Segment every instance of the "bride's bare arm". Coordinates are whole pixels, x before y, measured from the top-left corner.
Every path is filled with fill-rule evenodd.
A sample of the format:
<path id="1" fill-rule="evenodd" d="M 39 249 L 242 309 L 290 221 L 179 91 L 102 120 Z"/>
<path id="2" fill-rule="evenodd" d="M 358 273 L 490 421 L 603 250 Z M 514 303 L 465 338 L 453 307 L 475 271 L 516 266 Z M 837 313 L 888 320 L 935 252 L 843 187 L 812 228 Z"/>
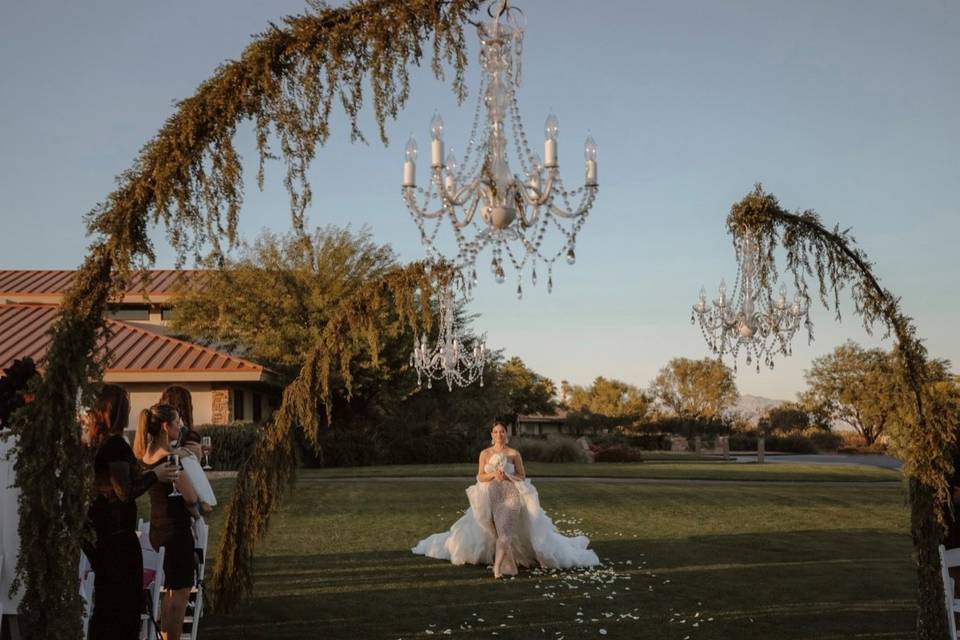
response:
<path id="1" fill-rule="evenodd" d="M 478 482 L 488 482 L 493 480 L 496 476 L 496 472 L 487 473 L 484 468 L 487 460 L 487 453 L 484 449 L 479 456 L 477 478 Z"/>

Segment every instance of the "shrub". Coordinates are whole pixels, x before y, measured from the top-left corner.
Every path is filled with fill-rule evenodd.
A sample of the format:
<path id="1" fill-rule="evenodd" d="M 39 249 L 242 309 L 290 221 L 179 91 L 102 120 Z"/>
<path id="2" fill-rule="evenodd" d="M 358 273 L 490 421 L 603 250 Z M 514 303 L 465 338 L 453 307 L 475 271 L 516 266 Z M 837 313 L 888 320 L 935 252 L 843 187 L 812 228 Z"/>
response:
<path id="1" fill-rule="evenodd" d="M 586 454 L 580 444 L 573 438 L 562 436 L 546 439 L 523 437 L 518 437 L 510 440 L 510 446 L 518 450 L 525 461 L 546 462 L 586 462 Z"/>
<path id="2" fill-rule="evenodd" d="M 887 446 L 882 442 L 877 441 L 872 445 L 868 445 L 863 437 L 858 433 L 850 431 L 840 433 L 842 441 L 837 451 L 841 453 L 864 454 L 882 454 L 887 453 Z"/>
<path id="3" fill-rule="evenodd" d="M 595 449 L 595 462 L 599 463 L 606 462 L 643 462 L 643 456 L 640 450 L 636 448 L 621 444 L 601 445 Z"/>
<path id="4" fill-rule="evenodd" d="M 250 423 L 235 423 L 227 425 L 200 425 L 193 428 L 202 436 L 210 436 L 212 441 L 212 452 L 208 459 L 215 470 L 237 470 L 240 465 L 252 452 L 261 432 L 261 426 Z"/>
<path id="5" fill-rule="evenodd" d="M 303 464 L 309 467 L 336 467 L 407 464 L 436 464 L 454 462 L 475 462 L 482 447 L 475 437 L 463 430 L 454 428 L 436 429 L 420 426 L 406 428 L 324 428 L 320 435 L 321 450 L 319 455 L 315 454 L 302 431 L 298 430 L 297 437 Z"/>
<path id="6" fill-rule="evenodd" d="M 785 435 L 781 434 L 769 434 L 765 436 L 765 451 L 772 452 L 804 454 L 811 454 L 818 453 L 818 448 L 812 440 L 801 433 L 796 432 Z M 757 451 L 758 431 L 733 432 L 729 437 L 729 446 L 731 451 Z"/>
<path id="7" fill-rule="evenodd" d="M 808 428 L 802 433 L 811 440 L 819 452 L 834 452 L 838 450 L 843 443 L 843 437 L 841 434 L 826 430 L 817 428 Z"/>
<path id="8" fill-rule="evenodd" d="M 733 451 L 757 451 L 757 431 L 738 431 L 730 434 L 728 441 L 730 450 Z"/>

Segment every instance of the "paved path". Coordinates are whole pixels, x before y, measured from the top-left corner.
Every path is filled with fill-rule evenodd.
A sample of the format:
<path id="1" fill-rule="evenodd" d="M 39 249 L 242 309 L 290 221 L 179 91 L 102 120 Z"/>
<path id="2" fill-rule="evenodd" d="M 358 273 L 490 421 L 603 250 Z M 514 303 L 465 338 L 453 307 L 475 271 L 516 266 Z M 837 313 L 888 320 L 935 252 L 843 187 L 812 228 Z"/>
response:
<path id="1" fill-rule="evenodd" d="M 857 454 L 782 454 L 773 453 L 764 456 L 767 463 L 836 464 L 851 464 L 897 470 L 901 468 L 902 462 L 890 456 L 870 454 L 861 455 Z M 738 461 L 747 462 L 753 462 L 757 459 L 755 454 L 738 454 L 734 456 Z"/>
<path id="2" fill-rule="evenodd" d="M 725 485 L 788 486 L 811 485 L 837 487 L 861 487 L 874 486 L 887 487 L 900 485 L 900 480 L 855 481 L 813 480 L 767 480 L 731 479 L 658 478 L 617 477 L 601 476 L 538 476 L 530 479 L 536 484 L 555 482 L 595 482 L 637 484 Z M 376 477 L 310 477 L 298 476 L 298 483 L 377 482 L 447 482 L 452 481 L 471 482 L 475 479 L 471 476 L 422 476 Z"/>

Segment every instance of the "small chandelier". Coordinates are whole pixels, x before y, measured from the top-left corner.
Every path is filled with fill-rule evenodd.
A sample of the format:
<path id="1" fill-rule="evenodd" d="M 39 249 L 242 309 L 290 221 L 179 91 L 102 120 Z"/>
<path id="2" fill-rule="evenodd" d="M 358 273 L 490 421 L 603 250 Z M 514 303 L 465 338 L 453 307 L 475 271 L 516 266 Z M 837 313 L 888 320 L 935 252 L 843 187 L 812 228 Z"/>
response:
<path id="1" fill-rule="evenodd" d="M 706 290 L 701 287 L 698 303 L 693 306 L 691 324 L 698 322 L 710 350 L 721 358 L 726 354 L 731 354 L 734 360 L 734 371 L 741 347 L 746 351 L 746 365 L 755 364 L 759 374 L 761 359 L 770 369 L 774 369 L 774 358 L 777 354 L 788 356 L 792 354 L 791 341 L 802 324 L 809 325 L 809 300 L 798 291 L 791 305 L 787 300 L 786 285 L 781 285 L 778 298 L 775 302 L 760 281 L 758 264 L 767 258 L 761 254 L 759 243 L 753 234 L 747 234 L 741 243 L 735 243 L 738 263 L 738 274 L 732 295 L 728 297 L 725 281 L 721 281 L 718 298 L 708 304 Z"/>
<path id="2" fill-rule="evenodd" d="M 414 350 L 410 357 L 410 365 L 416 369 L 418 386 L 425 378 L 427 388 L 431 389 L 433 380 L 445 380 L 449 390 L 452 391 L 454 384 L 464 388 L 479 379 L 479 386 L 483 387 L 483 371 L 489 354 L 484 339 L 475 340 L 472 350 L 467 346 L 456 331 L 454 295 L 452 285 L 448 284 L 440 290 L 439 325 L 436 346 L 430 350 L 426 334 L 414 340 Z"/>
<path id="3" fill-rule="evenodd" d="M 506 279 L 505 263 L 509 260 L 517 274 L 517 296 L 522 299 L 523 269 L 530 267 L 530 283 L 537 285 L 537 264 L 546 269 L 548 293 L 553 287 L 553 264 L 562 256 L 571 266 L 575 261 L 575 242 L 597 195 L 597 146 L 589 135 L 584 145 L 585 169 L 584 186 L 567 191 L 559 172 L 558 151 L 558 119 L 551 113 L 546 121 L 543 159 L 529 147 L 514 88 L 520 85 L 524 14 L 504 0 L 499 0 L 488 7 L 490 22 L 477 25 L 481 48 L 479 59 L 483 74 L 471 131 L 464 156 L 459 161 L 451 148 L 444 157 L 443 119 L 436 113 L 431 122 L 431 170 L 425 189 L 416 185 L 417 142 L 411 137 L 405 149 L 402 194 L 431 260 L 445 258 L 434 244 L 441 226 L 448 220 L 459 251 L 451 261 L 458 268 L 468 291 L 477 284 L 476 260 L 485 247 L 492 246 L 491 270 L 498 284 Z M 515 175 L 508 163 L 508 128 L 521 172 Z M 559 247 L 549 251 L 544 243 L 549 230 L 560 237 Z M 477 225 L 472 224 L 479 211 Z"/>

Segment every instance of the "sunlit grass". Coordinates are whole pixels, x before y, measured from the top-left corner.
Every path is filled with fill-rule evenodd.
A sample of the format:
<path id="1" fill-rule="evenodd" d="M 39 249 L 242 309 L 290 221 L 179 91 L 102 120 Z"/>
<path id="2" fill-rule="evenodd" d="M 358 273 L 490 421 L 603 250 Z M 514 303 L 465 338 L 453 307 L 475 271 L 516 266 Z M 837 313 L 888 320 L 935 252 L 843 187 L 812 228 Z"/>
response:
<path id="1" fill-rule="evenodd" d="M 907 511 L 899 484 L 730 484 L 630 483 L 582 480 L 543 481 L 539 486 L 543 504 L 562 528 L 585 530 L 605 564 L 602 571 L 540 575 L 525 570 L 517 580 L 495 582 L 486 567 L 460 567 L 410 554 L 409 548 L 427 534 L 448 528 L 466 506 L 466 480 L 326 481 L 324 472 L 304 472 L 274 521 L 256 562 L 256 591 L 237 612 L 205 616 L 201 630 L 204 638 L 423 638 L 435 636 L 499 638 L 758 638 L 905 638 L 913 636 L 915 589 Z M 742 466 L 757 478 L 769 478 L 766 466 Z M 229 480 L 216 482 L 222 499 L 228 498 Z M 566 473 L 565 464 L 541 468 Z M 218 519 L 214 517 L 212 549 L 216 543 Z M 791 466 L 787 472 L 819 476 Z M 365 470 L 383 478 L 387 471 Z"/>

